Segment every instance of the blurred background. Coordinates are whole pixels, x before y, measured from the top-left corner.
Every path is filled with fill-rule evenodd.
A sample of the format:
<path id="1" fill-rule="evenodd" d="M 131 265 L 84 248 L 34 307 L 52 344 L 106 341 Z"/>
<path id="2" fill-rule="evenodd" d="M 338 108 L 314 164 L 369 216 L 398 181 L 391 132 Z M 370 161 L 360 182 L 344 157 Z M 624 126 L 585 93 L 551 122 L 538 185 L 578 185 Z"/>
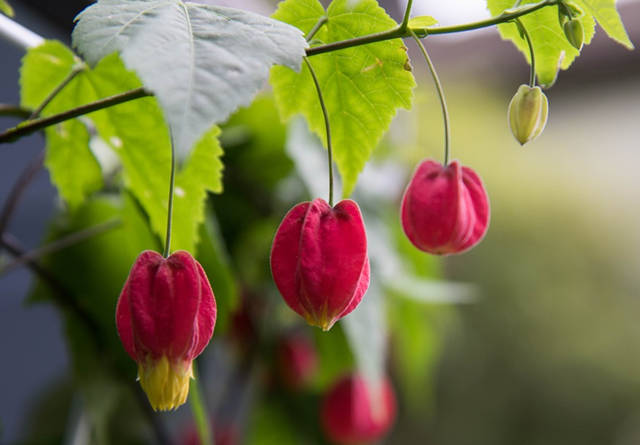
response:
<path id="1" fill-rule="evenodd" d="M 396 247 L 416 275 L 475 285 L 474 300 L 461 303 L 445 298 L 418 305 L 412 300 L 386 294 L 390 322 L 390 371 L 396 385 L 400 409 L 397 423 L 385 443 L 455 445 L 631 445 L 640 443 L 640 254 L 640 154 L 640 52 L 629 51 L 609 40 L 601 29 L 568 71 L 561 71 L 555 85 L 546 92 L 550 105 L 548 125 L 540 138 L 523 148 L 511 137 L 506 118 L 507 105 L 519 85 L 528 81 L 528 65 L 512 44 L 501 40 L 495 28 L 455 35 L 433 36 L 424 41 L 442 78 L 451 116 L 453 157 L 474 168 L 483 179 L 492 203 L 491 227 L 484 241 L 469 253 L 444 260 L 426 259 L 408 244 Z M 71 362 L 61 315 L 51 304 L 25 304 L 35 284 L 29 270 L 22 267 L 0 277 L 0 444 L 29 443 L 74 443 L 68 429 L 78 428 L 78 401 L 71 388 Z M 387 199 L 379 209 L 393 239 L 402 237 L 396 212 L 403 188 L 415 164 L 425 157 L 442 158 L 442 118 L 433 85 L 413 44 L 408 43 L 418 86 L 412 112 L 400 112 L 355 191 L 362 200 Z M 228 128 L 246 127 L 254 131 L 256 147 L 225 154 L 225 195 L 211 197 L 214 208 L 224 208 L 261 188 L 277 196 L 291 196 L 294 154 L 285 151 L 285 129 L 272 121 L 267 142 L 255 121 L 274 111 L 267 92 L 258 105 L 232 118 Z M 242 440 L 248 443 L 317 443 L 276 429 L 294 421 L 269 390 L 259 397 L 253 389 L 266 377 L 256 371 L 240 393 L 219 397 L 214 382 L 207 389 L 212 398 L 228 402 L 220 417 L 229 416 L 229 411 L 241 412 Z M 261 272 L 244 266 L 257 249 L 267 248 L 280 217 L 293 200 L 264 209 L 235 211 L 236 220 L 260 212 L 260 223 L 247 228 L 230 216 L 218 215 L 221 233 L 231 254 L 231 261 L 241 285 L 259 281 Z M 61 206 L 45 172 L 41 171 L 25 194 L 7 229 L 29 249 L 38 246 L 45 238 Z M 73 18 L 89 1 L 13 0 L 16 21 L 44 36 L 68 43 Z M 21 171 L 44 146 L 41 134 L 0 147 L 0 202 L 4 201 Z M 430 14 L 446 25 L 489 17 L 482 0 L 444 2 L 415 0 L 415 14 Z M 18 103 L 18 72 L 23 51 L 0 39 L 0 103 Z M 640 1 L 619 2 L 621 15 L 634 45 L 640 44 Z M 236 375 L 226 364 L 229 351 L 221 347 L 210 352 L 208 373 Z M 210 1 L 270 15 L 275 1 Z M 315 340 L 322 359 L 343 347 L 345 342 L 338 331 L 330 340 Z M 247 157 L 256 160 L 267 153 L 272 178 L 245 169 Z M 165 419 L 173 438 L 181 436 L 189 412 L 183 409 L 176 414 L 180 421 Z M 380 1 L 397 21 L 401 17 L 405 1 Z M 0 117 L 2 128 L 16 124 L 16 119 Z M 246 143 L 226 138 L 229 145 Z M 311 397 L 297 404 L 318 402 Z M 242 335 L 231 329 L 228 338 Z"/>

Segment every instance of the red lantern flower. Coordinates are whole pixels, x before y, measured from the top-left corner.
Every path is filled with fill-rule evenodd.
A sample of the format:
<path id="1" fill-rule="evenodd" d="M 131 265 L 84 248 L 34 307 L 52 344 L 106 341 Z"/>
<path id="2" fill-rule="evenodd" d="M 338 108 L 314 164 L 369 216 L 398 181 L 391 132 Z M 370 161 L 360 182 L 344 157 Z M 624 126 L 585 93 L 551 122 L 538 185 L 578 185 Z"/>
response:
<path id="1" fill-rule="evenodd" d="M 216 302 L 209 282 L 202 267 L 188 252 L 178 251 L 166 258 L 153 251 L 143 251 L 133 265 L 118 301 L 116 312 L 116 326 L 126 352 L 138 363 L 138 378 L 154 410 L 167 410 L 176 408 L 186 401 L 189 387 L 189 378 L 193 377 L 192 362 L 202 351 L 212 337 L 216 318 Z"/>
<path id="2" fill-rule="evenodd" d="M 271 268 L 275 283 L 288 305 L 296 312 L 305 318 L 309 324 L 320 327 L 324 330 L 330 329 L 336 321 L 348 314 L 358 305 L 369 285 L 369 266 L 365 228 L 358 205 L 353 200 L 343 200 L 332 208 L 322 199 L 317 199 L 312 202 L 300 203 L 288 212 L 277 230 L 271 252 Z"/>
<path id="3" fill-rule="evenodd" d="M 321 413 L 323 427 L 326 435 L 336 444 L 347 445 L 369 443 L 380 439 L 387 433 L 394 421 L 396 413 L 396 403 L 393 389 L 388 377 L 377 383 L 375 387 L 369 383 L 361 376 L 356 374 L 346 377 L 339 381 L 330 389 L 323 402 Z"/>
<path id="4" fill-rule="evenodd" d="M 472 169 L 460 165 L 456 160 L 445 166 L 433 160 L 425 160 L 417 168 L 403 196 L 401 211 L 402 226 L 409 240 L 418 248 L 429 253 L 444 255 L 459 253 L 469 249 L 478 243 L 486 233 L 490 214 L 488 197 L 481 180 Z"/>

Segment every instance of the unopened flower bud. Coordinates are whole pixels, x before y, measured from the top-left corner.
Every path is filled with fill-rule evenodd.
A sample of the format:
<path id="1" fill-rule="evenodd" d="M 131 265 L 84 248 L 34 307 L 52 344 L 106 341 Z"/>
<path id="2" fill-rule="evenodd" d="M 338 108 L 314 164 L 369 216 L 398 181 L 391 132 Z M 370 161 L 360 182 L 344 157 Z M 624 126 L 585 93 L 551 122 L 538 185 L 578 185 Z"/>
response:
<path id="1" fill-rule="evenodd" d="M 168 410 L 176 408 L 186 402 L 189 388 L 189 379 L 193 377 L 192 362 L 202 351 L 212 337 L 216 318 L 216 302 L 209 282 L 202 267 L 188 252 L 178 251 L 166 258 L 154 251 L 144 251 L 139 256 L 132 267 L 117 304 L 116 315 L 117 330 L 125 350 L 138 364 L 138 378 L 154 410 Z"/>
<path id="2" fill-rule="evenodd" d="M 563 27 L 564 33 L 569 43 L 579 51 L 582 49 L 584 38 L 584 32 L 583 27 L 580 21 L 576 19 L 572 19 L 564 23 Z"/>
<path id="3" fill-rule="evenodd" d="M 522 145 L 536 138 L 543 130 L 546 124 L 548 115 L 548 101 L 546 96 L 538 86 L 532 87 L 525 85 L 521 85 L 509 104 L 508 111 L 508 116 L 511 130 L 514 136 Z"/>
<path id="4" fill-rule="evenodd" d="M 353 200 L 343 200 L 331 208 L 323 199 L 316 199 L 312 202 L 300 203 L 288 212 L 279 226 L 273 242 L 270 260 L 272 273 L 275 283 L 287 304 L 296 312 L 305 318 L 309 324 L 320 327 L 325 331 L 331 328 L 335 322 L 349 313 L 358 305 L 369 286 L 369 264 L 365 228 L 358 205 Z"/>

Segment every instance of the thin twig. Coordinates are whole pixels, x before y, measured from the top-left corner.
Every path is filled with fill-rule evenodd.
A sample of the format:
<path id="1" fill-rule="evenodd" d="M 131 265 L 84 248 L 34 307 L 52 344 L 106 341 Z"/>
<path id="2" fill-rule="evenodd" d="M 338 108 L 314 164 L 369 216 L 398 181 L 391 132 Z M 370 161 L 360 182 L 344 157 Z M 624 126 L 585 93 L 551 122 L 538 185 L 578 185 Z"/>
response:
<path id="1" fill-rule="evenodd" d="M 6 131 L 0 135 L 0 143 L 10 142 L 44 128 L 73 118 L 132 100 L 144 97 L 151 96 L 149 92 L 140 87 L 129 91 L 105 98 L 73 109 L 58 114 L 24 123 Z"/>
<path id="2" fill-rule="evenodd" d="M 78 59 L 72 69 L 70 73 L 47 95 L 43 101 L 32 113 L 28 118 L 28 120 L 32 120 L 38 117 L 43 110 L 76 76 L 80 73 L 86 69 L 86 65 Z"/>
<path id="3" fill-rule="evenodd" d="M 44 150 L 41 150 L 37 156 L 32 160 L 29 163 L 20 175 L 14 184 L 7 198 L 0 214 L 0 237 L 3 235 L 14 212 L 25 190 L 32 181 L 43 166 L 44 156 Z"/>
<path id="4" fill-rule="evenodd" d="M 559 0 L 544 0 L 538 3 L 526 5 L 513 11 L 503 13 L 498 16 L 484 20 L 465 24 L 441 27 L 437 26 L 411 29 L 420 37 L 425 37 L 426 35 L 447 34 L 468 31 L 493 26 L 499 24 L 508 22 L 518 17 L 526 15 L 544 7 L 558 4 Z M 390 30 L 354 38 L 342 41 L 334 42 L 310 48 L 306 50 L 306 55 L 311 56 L 371 43 L 399 38 L 405 38 L 411 36 L 408 29 L 404 31 L 400 25 Z"/>
<path id="5" fill-rule="evenodd" d="M 64 237 L 38 248 L 32 250 L 16 258 L 11 262 L 5 266 L 0 268 L 0 276 L 28 262 L 42 258 L 44 256 L 60 251 L 113 229 L 121 225 L 122 221 L 118 219 L 114 219 L 98 224 L 92 227 L 72 233 Z"/>
<path id="6" fill-rule="evenodd" d="M 25 108 L 18 105 L 8 104 L 0 104 L 0 116 L 10 116 L 27 119 L 32 113 L 30 109 Z"/>

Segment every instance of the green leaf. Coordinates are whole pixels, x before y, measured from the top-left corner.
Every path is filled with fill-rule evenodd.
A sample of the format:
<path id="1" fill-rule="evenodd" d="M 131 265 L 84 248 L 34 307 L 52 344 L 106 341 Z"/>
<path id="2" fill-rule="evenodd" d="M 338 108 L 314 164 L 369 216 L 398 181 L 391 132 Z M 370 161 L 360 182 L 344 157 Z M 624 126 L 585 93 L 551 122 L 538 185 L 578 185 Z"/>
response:
<path id="1" fill-rule="evenodd" d="M 155 99 L 144 98 L 107 109 L 91 115 L 101 136 L 119 156 L 123 163 L 125 183 L 139 201 L 149 216 L 153 231 L 161 237 L 165 235 L 171 158 L 171 148 L 168 129 Z M 198 228 L 204 218 L 204 204 L 208 191 L 222 192 L 222 164 L 219 158 L 223 152 L 217 140 L 219 129 L 214 126 L 200 139 L 176 176 L 172 238 L 172 250 L 186 250 L 193 252 L 198 241 Z M 91 82 L 100 96 L 114 95 L 117 90 L 139 87 L 139 81 L 133 73 L 127 71 L 119 58 L 114 54 L 102 60 L 91 73 Z"/>
<path id="2" fill-rule="evenodd" d="M 102 188 L 102 177 L 100 167 L 96 159 L 89 149 L 89 135 L 86 128 L 80 121 L 72 120 L 45 129 L 46 141 L 46 148 L 45 165 L 50 172 L 51 180 L 56 186 L 60 194 L 72 210 L 76 208 L 92 193 Z"/>
<path id="3" fill-rule="evenodd" d="M 222 163 L 219 159 L 223 152 L 218 140 L 219 128 L 214 126 L 196 144 L 189 158 L 176 178 L 174 205 L 174 218 L 182 223 L 178 226 L 185 229 L 175 231 L 172 236 L 175 249 L 188 247 L 193 251 L 195 246 L 193 236 L 204 219 L 205 203 L 208 191 L 222 193 Z M 189 228 L 186 223 L 190 224 Z"/>
<path id="4" fill-rule="evenodd" d="M 158 248 L 158 244 L 150 232 L 141 213 L 130 198 L 122 200 L 113 196 L 106 197 L 100 196 L 87 202 L 75 211 L 54 221 L 48 237 L 49 242 L 70 234 L 117 218 L 123 222 L 120 226 L 50 255 L 43 258 L 42 263 L 61 283 L 69 292 L 69 297 L 78 299 L 78 303 L 86 309 L 106 332 L 110 333 L 106 338 L 110 340 L 113 333 L 113 345 L 117 342 L 113 317 L 116 301 L 129 272 L 131 265 L 142 250 Z M 50 291 L 47 286 L 40 286 L 32 296 L 31 301 L 48 300 Z"/>
<path id="5" fill-rule="evenodd" d="M 1 12 L 10 17 L 14 17 L 14 12 L 12 8 L 6 0 L 0 0 L 0 12 Z"/>
<path id="6" fill-rule="evenodd" d="M 172 0 L 101 0 L 80 13 L 72 38 L 74 46 L 92 64 L 115 51 L 119 51 L 126 66 L 138 74 L 146 87 L 156 95 L 169 124 L 177 151 L 183 159 L 193 146 L 212 125 L 224 121 L 237 107 L 249 104 L 268 76 L 268 69 L 276 63 L 299 69 L 307 44 L 299 30 L 269 18 L 239 10 Z"/>
<path id="7" fill-rule="evenodd" d="M 50 173 L 52 181 L 56 186 L 60 194 L 72 209 L 77 208 L 85 198 L 102 187 L 102 176 L 100 165 L 88 147 L 89 135 L 84 125 L 78 119 L 60 123 L 45 130 L 47 143 L 45 164 Z M 21 105 L 28 108 L 37 108 L 50 93 L 71 71 L 77 60 L 74 56 L 62 43 L 47 40 L 43 45 L 30 49 L 23 59 L 20 73 Z M 42 111 L 41 115 L 45 116 L 61 112 L 74 107 L 78 98 L 83 97 L 85 93 L 82 83 L 75 82 L 65 88 L 65 94 L 59 96 Z"/>
<path id="8" fill-rule="evenodd" d="M 408 24 L 409 28 L 424 28 L 435 25 L 439 22 L 436 19 L 430 16 L 421 16 L 417 17 L 414 17 L 410 19 Z"/>
<path id="9" fill-rule="evenodd" d="M 94 124 L 100 137 L 117 155 L 122 163 L 125 185 L 140 203 L 149 217 L 151 227 L 158 236 L 165 237 L 171 155 L 169 132 L 156 99 L 150 97 L 135 100 L 89 114 L 84 120 Z M 220 193 L 222 189 L 222 164 L 219 158 L 223 152 L 217 140 L 219 131 L 215 126 L 203 135 L 177 175 L 174 205 L 173 250 L 183 249 L 193 252 L 198 241 L 198 227 L 204 218 L 204 204 L 208 191 Z M 69 204 L 74 207 L 81 203 L 89 193 L 100 188 L 102 183 L 100 168 L 89 148 L 89 135 L 80 120 L 71 120 L 47 130 L 48 151 L 47 162 L 52 178 Z M 133 72 L 127 71 L 117 54 L 112 54 L 101 61 L 94 69 L 81 72 L 59 93 L 43 111 L 45 115 L 63 111 L 111 95 L 140 86 L 140 82 Z M 67 75 L 77 61 L 72 52 L 59 42 L 50 41 L 28 53 L 22 68 L 22 101 L 25 106 L 36 107 Z"/>
<path id="10" fill-rule="evenodd" d="M 415 82 L 409 66 L 406 50 L 400 38 L 314 56 L 309 59 L 318 77 L 329 114 L 335 159 L 344 183 L 344 196 L 349 195 L 354 187 L 358 176 L 384 133 L 388 128 L 399 107 L 410 109 Z M 374 0 L 334 0 L 326 12 L 317 0 L 286 0 L 281 2 L 273 17 L 296 26 L 305 32 L 309 32 L 316 22 L 326 14 L 329 20 L 316 34 L 315 39 L 327 43 L 391 29 L 397 25 Z M 297 113 L 303 114 L 312 130 L 322 138 L 326 145 L 325 125 L 315 88 L 307 67 L 303 66 L 302 73 L 283 67 L 272 68 L 271 81 L 281 116 L 287 120 Z"/>
<path id="11" fill-rule="evenodd" d="M 609 37 L 629 49 L 633 49 L 634 47 L 628 36 L 618 12 L 615 7 L 615 0 L 574 0 L 576 4 L 582 7 L 583 11 L 593 16 Z"/>
<path id="12" fill-rule="evenodd" d="M 567 69 L 579 54 L 578 50 L 572 46 L 566 38 L 558 20 L 558 7 L 554 5 L 545 7 L 521 17 L 520 19 L 531 37 L 535 58 L 538 81 L 543 87 L 551 87 L 555 81 L 559 69 Z M 530 63 L 529 49 L 525 39 L 521 37 L 516 25 L 512 23 L 498 25 L 498 29 L 503 39 L 512 41 Z M 589 44 L 593 38 L 595 23 L 593 18 L 590 14 L 586 13 L 579 19 L 584 29 L 584 45 Z M 513 6 L 514 0 L 487 0 L 488 7 L 492 15 L 498 15 Z M 521 4 L 535 3 L 535 1 L 525 1 Z"/>

